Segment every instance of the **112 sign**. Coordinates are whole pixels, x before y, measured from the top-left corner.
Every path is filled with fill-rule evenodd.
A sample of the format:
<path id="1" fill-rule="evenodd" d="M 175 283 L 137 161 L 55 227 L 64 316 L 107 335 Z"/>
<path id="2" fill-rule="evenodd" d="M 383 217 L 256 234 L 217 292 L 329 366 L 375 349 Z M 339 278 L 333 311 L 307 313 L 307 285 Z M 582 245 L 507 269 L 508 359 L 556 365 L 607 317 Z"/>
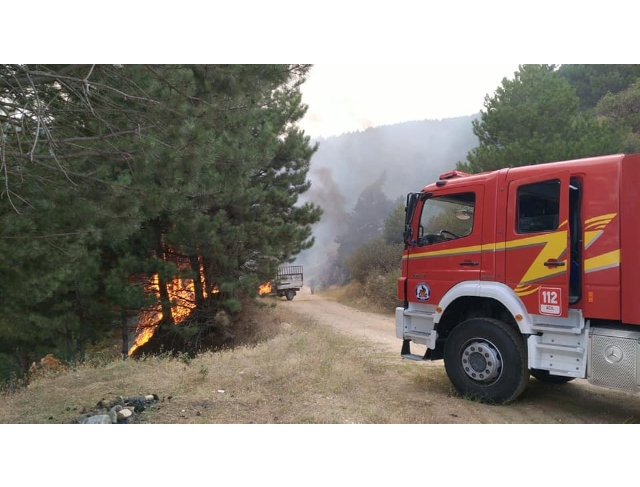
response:
<path id="1" fill-rule="evenodd" d="M 562 315 L 562 309 L 561 305 L 562 301 L 561 288 L 540 287 L 539 294 L 540 313 L 545 315 L 558 316 Z"/>

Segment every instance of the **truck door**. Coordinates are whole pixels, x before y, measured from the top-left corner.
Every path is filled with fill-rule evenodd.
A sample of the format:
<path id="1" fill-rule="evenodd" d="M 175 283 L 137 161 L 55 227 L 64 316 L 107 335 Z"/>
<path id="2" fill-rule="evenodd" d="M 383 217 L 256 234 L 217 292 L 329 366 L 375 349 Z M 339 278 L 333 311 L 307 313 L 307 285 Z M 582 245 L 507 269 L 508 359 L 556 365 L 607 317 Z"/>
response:
<path id="1" fill-rule="evenodd" d="M 483 186 L 471 185 L 463 188 L 443 189 L 433 192 L 418 208 L 420 215 L 416 241 L 408 250 L 405 265 L 407 280 L 407 297 L 409 301 L 437 305 L 446 292 L 456 284 L 463 281 L 480 279 L 481 261 Z"/>
<path id="2" fill-rule="evenodd" d="M 522 300 L 529 313 L 557 317 L 567 317 L 569 298 L 569 265 L 570 261 L 568 249 L 569 229 L 568 219 L 569 211 L 569 186 L 570 176 L 568 170 L 531 178 L 508 181 L 508 199 L 505 230 L 505 281 Z M 506 178 L 511 177 L 511 170 Z"/>

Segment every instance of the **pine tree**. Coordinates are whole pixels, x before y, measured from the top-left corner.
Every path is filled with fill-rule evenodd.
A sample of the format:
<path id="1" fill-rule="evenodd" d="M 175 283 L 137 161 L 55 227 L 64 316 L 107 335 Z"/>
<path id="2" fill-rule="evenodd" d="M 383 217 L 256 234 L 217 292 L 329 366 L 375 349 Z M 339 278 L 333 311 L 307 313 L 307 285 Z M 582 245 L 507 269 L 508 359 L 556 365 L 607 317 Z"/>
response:
<path id="1" fill-rule="evenodd" d="M 640 152 L 640 79 L 638 79 L 628 88 L 615 94 L 609 93 L 600 100 L 595 110 L 597 115 L 605 118 L 615 125 L 628 133 L 622 150 L 627 153 L 635 153 Z"/>
<path id="2" fill-rule="evenodd" d="M 272 275 L 274 267 L 312 245 L 311 225 L 320 219 L 321 209 L 312 204 L 298 205 L 298 196 L 310 188 L 306 176 L 315 148 L 295 124 L 306 112 L 298 90 L 310 67 L 302 65 L 30 66 L 3 65 L 0 71 L 2 137 L 0 182 L 4 190 L 0 203 L 0 344 L 0 372 L 23 374 L 30 361 L 51 351 L 70 361 L 80 356 L 85 345 L 120 326 L 122 319 L 160 302 L 165 324 L 172 324 L 169 284 L 179 277 L 191 277 L 196 283 L 196 310 L 239 310 L 242 297 L 255 295 L 257 283 Z M 144 290 L 154 274 L 158 276 L 160 298 Z"/>
<path id="3" fill-rule="evenodd" d="M 640 77 L 640 65 L 636 64 L 566 64 L 560 66 L 557 72 L 559 76 L 567 80 L 575 89 L 580 101 L 579 110 L 585 110 L 593 109 L 603 97 L 609 93 L 615 94 L 627 89 Z"/>
<path id="4" fill-rule="evenodd" d="M 504 168 L 614 153 L 619 152 L 624 135 L 605 121 L 598 120 L 588 113 L 578 113 L 579 99 L 571 85 L 559 76 L 552 65 L 522 65 L 513 80 L 504 79 L 493 95 L 485 97 L 484 109 L 479 120 L 473 120 L 473 130 L 479 141 L 479 145 L 470 151 L 465 162 L 458 162 L 458 169 L 469 172 L 480 172 Z"/>

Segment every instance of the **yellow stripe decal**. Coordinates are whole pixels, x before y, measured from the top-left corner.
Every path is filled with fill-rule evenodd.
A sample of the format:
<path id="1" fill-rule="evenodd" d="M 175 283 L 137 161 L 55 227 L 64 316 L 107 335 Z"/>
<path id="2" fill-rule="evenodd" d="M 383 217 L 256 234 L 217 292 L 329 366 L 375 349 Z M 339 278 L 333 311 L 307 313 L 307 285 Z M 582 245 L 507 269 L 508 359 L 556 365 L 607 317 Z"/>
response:
<path id="1" fill-rule="evenodd" d="M 619 266 L 620 264 L 620 249 L 614 251 L 599 255 L 585 260 L 584 271 L 588 273 L 606 269 Z"/>
<path id="2" fill-rule="evenodd" d="M 598 230 L 594 231 L 585 231 L 584 234 L 584 248 L 585 250 L 589 248 L 604 232 L 601 230 Z"/>
<path id="3" fill-rule="evenodd" d="M 603 220 L 611 221 L 616 215 L 617 217 L 617 213 L 610 213 L 612 214 L 607 214 L 598 216 L 588 219 L 585 220 L 584 223 L 587 226 L 592 223 L 596 222 L 605 221 Z"/>
<path id="4" fill-rule="evenodd" d="M 526 286 L 522 286 L 518 285 L 514 290 L 515 294 L 521 297 L 526 296 L 532 294 L 536 292 L 540 289 L 541 286 L 532 286 L 528 285 Z"/>
<path id="5" fill-rule="evenodd" d="M 409 255 L 403 255 L 403 259 L 416 259 L 502 251 L 534 246 L 544 246 L 520 280 L 520 284 L 516 288 L 516 293 L 521 296 L 532 294 L 538 290 L 540 286 L 532 287 L 527 284 L 566 272 L 567 261 L 563 259 L 565 266 L 562 270 L 544 266 L 544 262 L 553 259 L 559 259 L 565 253 L 567 246 L 566 219 L 559 226 L 556 232 L 520 238 L 504 242 L 453 248 L 442 250 L 422 252 Z M 603 234 L 603 230 L 612 219 L 617 216 L 617 212 L 591 218 L 584 221 L 585 228 L 584 237 L 584 249 L 588 248 Z M 584 264 L 584 272 L 588 273 L 615 267 L 620 265 L 620 249 L 587 259 Z"/>
<path id="6" fill-rule="evenodd" d="M 402 257 L 405 258 L 412 259 L 433 257 L 448 256 L 453 255 L 478 253 L 483 251 L 482 245 L 474 245 L 476 246 L 460 247 L 436 251 L 423 252 Z"/>

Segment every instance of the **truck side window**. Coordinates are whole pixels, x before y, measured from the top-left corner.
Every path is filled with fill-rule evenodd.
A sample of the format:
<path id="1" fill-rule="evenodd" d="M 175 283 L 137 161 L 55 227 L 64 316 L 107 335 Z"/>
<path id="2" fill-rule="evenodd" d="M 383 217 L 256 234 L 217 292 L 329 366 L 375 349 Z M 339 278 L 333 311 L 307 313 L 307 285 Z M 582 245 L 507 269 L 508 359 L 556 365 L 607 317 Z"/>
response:
<path id="1" fill-rule="evenodd" d="M 560 191 L 560 181 L 556 179 L 520 186 L 517 191 L 517 215 L 516 228 L 518 233 L 532 233 L 552 231 L 557 230 L 559 223 Z"/>
<path id="2" fill-rule="evenodd" d="M 423 205 L 420 223 L 420 233 L 417 245 L 421 246 L 453 240 L 468 236 L 473 231 L 474 213 L 476 197 L 475 193 L 469 192 L 431 198 L 427 199 Z"/>

